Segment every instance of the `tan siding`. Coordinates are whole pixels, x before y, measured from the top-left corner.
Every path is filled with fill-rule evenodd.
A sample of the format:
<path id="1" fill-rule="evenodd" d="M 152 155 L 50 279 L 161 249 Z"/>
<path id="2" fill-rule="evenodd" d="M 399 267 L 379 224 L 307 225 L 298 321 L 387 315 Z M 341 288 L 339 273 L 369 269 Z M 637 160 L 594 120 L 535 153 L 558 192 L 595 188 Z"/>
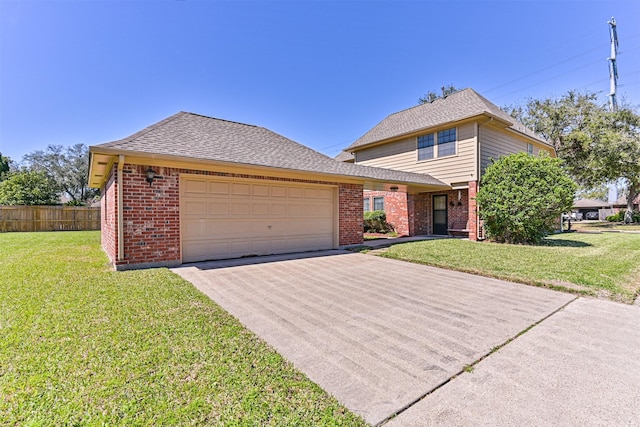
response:
<path id="1" fill-rule="evenodd" d="M 519 152 L 527 152 L 527 143 L 510 136 L 501 130 L 486 126 L 480 128 L 479 135 L 480 135 L 481 161 L 481 169 L 483 173 L 492 160 L 496 160 L 501 156 L 512 154 Z"/>
<path id="2" fill-rule="evenodd" d="M 527 152 L 527 148 L 528 144 L 526 140 L 517 138 L 502 130 L 486 126 L 487 127 L 481 127 L 479 132 L 480 142 L 481 169 L 483 173 L 487 166 L 491 163 L 491 159 L 496 160 L 501 156 L 522 152 Z M 551 156 L 553 151 L 549 148 L 542 148 L 534 143 L 533 151 L 533 155 L 539 155 L 540 151 L 545 151 Z"/>
<path id="3" fill-rule="evenodd" d="M 463 182 L 476 180 L 476 148 L 475 125 L 471 123 L 457 127 L 458 138 L 457 155 L 423 161 L 417 161 L 417 137 L 412 137 L 386 144 L 366 149 L 356 152 L 355 158 L 357 164 L 420 173 L 426 173 L 448 184 L 455 182 Z"/>

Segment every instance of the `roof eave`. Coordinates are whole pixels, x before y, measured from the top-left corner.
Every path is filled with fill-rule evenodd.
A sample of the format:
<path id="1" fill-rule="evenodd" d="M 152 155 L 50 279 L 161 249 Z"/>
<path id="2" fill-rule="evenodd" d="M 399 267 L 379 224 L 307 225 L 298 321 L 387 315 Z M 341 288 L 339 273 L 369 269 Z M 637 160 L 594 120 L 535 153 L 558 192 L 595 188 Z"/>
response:
<path id="1" fill-rule="evenodd" d="M 89 183 L 92 188 L 101 188 L 104 184 L 108 174 L 104 173 L 100 180 L 92 180 L 92 173 L 96 170 L 94 166 L 96 157 L 103 156 L 111 156 L 111 161 L 107 169 L 107 173 L 112 164 L 116 162 L 116 157 L 123 154 L 127 163 L 147 165 L 151 159 L 159 166 L 176 167 L 194 165 L 217 171 L 242 174 L 250 170 L 259 171 L 258 175 L 266 174 L 276 177 L 283 177 L 295 174 L 303 174 L 312 179 L 335 181 L 349 183 L 359 183 L 371 188 L 366 189 L 390 188 L 392 184 L 405 186 L 414 192 L 438 190 L 449 188 L 447 184 L 434 179 L 435 183 L 424 183 L 402 180 L 393 180 L 355 175 L 336 174 L 317 171 L 310 171 L 270 166 L 196 158 L 190 157 L 125 150 L 101 146 L 90 146 L 90 168 Z"/>
<path id="2" fill-rule="evenodd" d="M 351 145 L 343 150 L 344 151 L 355 152 L 367 148 L 392 142 L 406 138 L 419 135 L 430 130 L 450 126 L 456 124 L 461 124 L 465 122 L 474 121 L 481 118 L 492 118 L 494 122 L 497 122 L 505 125 L 505 127 L 511 126 L 513 123 L 505 120 L 489 112 L 485 111 L 483 113 L 470 115 L 453 120 L 439 123 L 435 125 L 426 127 L 395 135 L 391 137 L 356 146 Z"/>

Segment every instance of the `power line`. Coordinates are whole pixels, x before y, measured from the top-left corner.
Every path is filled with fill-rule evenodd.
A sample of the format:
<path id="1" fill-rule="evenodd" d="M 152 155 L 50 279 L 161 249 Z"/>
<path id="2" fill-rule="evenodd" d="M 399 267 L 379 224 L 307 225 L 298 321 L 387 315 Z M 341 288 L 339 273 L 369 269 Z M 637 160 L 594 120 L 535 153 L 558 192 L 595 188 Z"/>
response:
<path id="1" fill-rule="evenodd" d="M 562 61 L 554 63 L 554 64 L 529 73 L 522 76 L 513 80 L 507 82 L 500 85 L 484 91 L 482 92 L 490 92 L 501 88 L 522 80 L 528 77 L 538 74 L 542 72 L 556 67 L 562 64 L 566 63 L 584 55 L 588 54 L 607 45 L 609 43 L 603 43 L 593 48 L 568 58 Z"/>

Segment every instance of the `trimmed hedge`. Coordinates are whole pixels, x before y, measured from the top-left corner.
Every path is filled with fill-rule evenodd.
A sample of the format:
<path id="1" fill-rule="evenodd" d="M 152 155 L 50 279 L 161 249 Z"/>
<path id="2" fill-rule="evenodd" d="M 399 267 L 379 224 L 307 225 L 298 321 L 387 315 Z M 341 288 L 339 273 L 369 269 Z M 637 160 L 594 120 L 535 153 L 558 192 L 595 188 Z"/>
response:
<path id="1" fill-rule="evenodd" d="M 386 213 L 382 210 L 374 210 L 376 211 L 364 212 L 364 231 L 367 232 L 381 233 L 385 233 L 391 230 L 390 226 L 386 220 Z"/>

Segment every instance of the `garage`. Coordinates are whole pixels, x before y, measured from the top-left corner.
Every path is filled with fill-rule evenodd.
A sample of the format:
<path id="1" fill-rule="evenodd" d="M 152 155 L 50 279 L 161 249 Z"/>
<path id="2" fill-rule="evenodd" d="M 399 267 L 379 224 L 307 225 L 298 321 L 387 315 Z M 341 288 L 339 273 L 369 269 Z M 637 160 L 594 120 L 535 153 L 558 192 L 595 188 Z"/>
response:
<path id="1" fill-rule="evenodd" d="M 336 187 L 327 185 L 301 184 L 286 182 L 226 178 L 197 175 L 180 174 L 180 197 L 182 262 L 192 262 L 206 260 L 337 248 L 337 202 Z"/>
<path id="2" fill-rule="evenodd" d="M 321 250 L 363 243 L 363 190 L 406 192 L 412 194 L 447 190 L 450 186 L 428 175 L 357 165 L 337 161 L 265 128 L 186 112 L 180 112 L 122 139 L 90 147 L 90 185 L 101 190 L 101 245 L 116 270 L 173 266 L 190 262 L 251 256 Z"/>

